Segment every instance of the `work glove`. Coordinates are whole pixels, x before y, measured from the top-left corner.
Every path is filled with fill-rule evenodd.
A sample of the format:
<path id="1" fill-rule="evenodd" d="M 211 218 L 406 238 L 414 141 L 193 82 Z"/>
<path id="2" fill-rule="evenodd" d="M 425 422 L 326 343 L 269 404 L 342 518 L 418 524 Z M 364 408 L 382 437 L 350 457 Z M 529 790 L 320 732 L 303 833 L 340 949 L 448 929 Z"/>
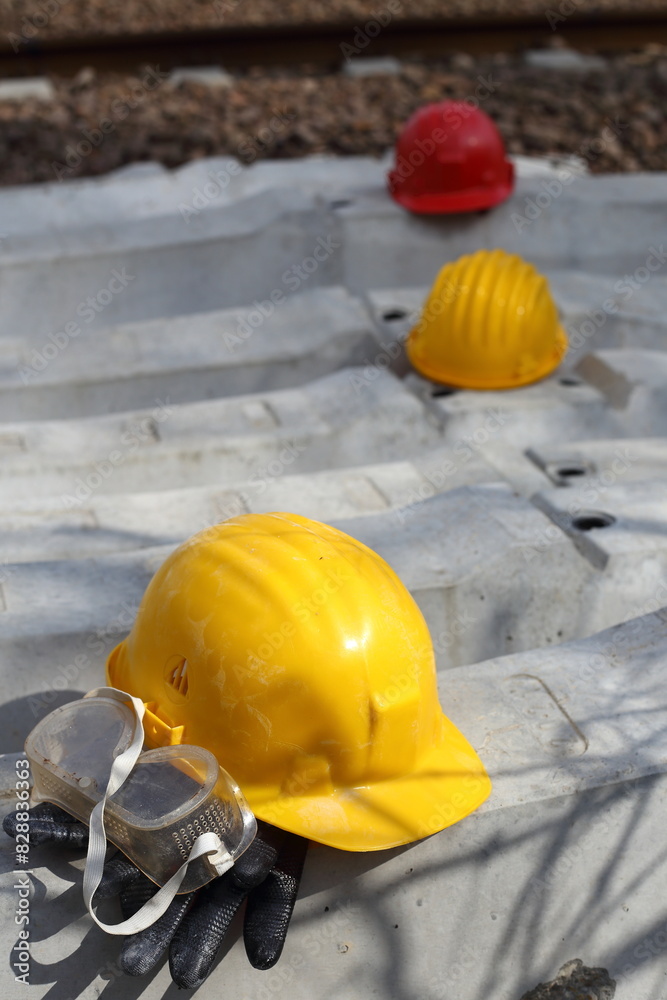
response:
<path id="1" fill-rule="evenodd" d="M 247 898 L 243 933 L 247 956 L 253 968 L 265 970 L 276 964 L 282 951 L 299 887 L 308 841 L 258 820 L 258 832 L 253 842 L 228 871 L 194 892 L 177 895 L 163 915 L 147 929 L 123 938 L 119 965 L 127 975 L 142 975 L 154 968 L 168 947 L 171 978 L 179 988 L 196 988 L 207 978 L 233 917 Z M 133 915 L 158 891 L 158 886 L 149 879 L 121 852 L 116 852 L 106 863 L 94 902 L 119 894 L 123 920 Z M 34 845 L 49 843 L 80 849 L 88 847 L 88 828 L 63 810 L 49 803 L 41 803 L 30 810 L 29 829 L 30 842 Z M 3 820 L 3 830 L 15 839 L 17 831 L 16 813 L 11 813 Z"/>

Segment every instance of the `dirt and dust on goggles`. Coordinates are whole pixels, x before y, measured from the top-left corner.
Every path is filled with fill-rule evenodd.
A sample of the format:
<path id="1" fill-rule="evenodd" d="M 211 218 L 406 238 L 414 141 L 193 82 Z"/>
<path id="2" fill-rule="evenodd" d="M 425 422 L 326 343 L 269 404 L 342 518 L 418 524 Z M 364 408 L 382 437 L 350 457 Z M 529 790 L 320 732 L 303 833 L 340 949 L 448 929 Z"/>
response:
<path id="1" fill-rule="evenodd" d="M 96 924 L 111 934 L 135 933 L 158 920 L 176 894 L 194 890 L 227 871 L 254 840 L 257 823 L 238 786 L 210 752 L 197 746 L 179 745 L 143 752 L 143 702 L 114 688 L 98 688 L 77 701 L 61 706 L 39 722 L 26 738 L 25 751 L 33 769 L 32 803 L 49 800 L 89 826 L 89 844 L 83 883 L 84 900 Z M 91 901 L 102 877 L 108 839 L 161 888 L 137 914 L 117 925 L 104 924 L 95 914 Z"/>

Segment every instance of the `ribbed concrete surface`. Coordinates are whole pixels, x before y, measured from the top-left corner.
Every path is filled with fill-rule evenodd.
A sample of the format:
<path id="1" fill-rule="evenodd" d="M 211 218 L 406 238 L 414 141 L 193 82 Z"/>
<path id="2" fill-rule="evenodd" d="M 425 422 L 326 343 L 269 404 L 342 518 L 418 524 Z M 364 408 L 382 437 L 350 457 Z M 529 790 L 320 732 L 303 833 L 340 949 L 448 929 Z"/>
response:
<path id="1" fill-rule="evenodd" d="M 175 403 L 294 386 L 345 366 L 359 364 L 378 347 L 365 309 L 343 289 L 331 287 L 284 299 L 279 310 L 269 299 L 250 312 L 236 309 L 124 324 L 101 331 L 91 341 L 83 331 L 69 338 L 65 329 L 58 338 L 41 345 L 17 344 L 12 359 L 9 344 L 0 373 L 0 414 L 3 420 L 81 416 L 151 406 L 156 397 L 167 396 Z M 258 324 L 263 328 L 262 338 L 252 336 Z M 312 313 L 323 317 L 313 329 Z"/>
<path id="2" fill-rule="evenodd" d="M 244 511 L 291 510 L 336 524 L 378 550 L 397 570 L 425 613 L 436 648 L 443 706 L 483 755 L 496 788 L 486 807 L 463 823 L 405 850 L 365 858 L 313 847 L 283 960 L 271 974 L 252 972 L 237 941 L 200 992 L 202 996 L 408 1000 L 517 998 L 575 956 L 609 969 L 633 1000 L 654 1000 L 664 993 L 658 937 L 667 919 L 662 882 L 667 718 L 662 679 L 667 647 L 663 606 L 667 601 L 667 372 L 664 255 L 666 177 L 579 178 L 522 224 L 546 177 L 523 177 L 512 200 L 487 215 L 438 219 L 410 218 L 385 196 L 381 163 L 316 159 L 299 163 L 263 163 L 235 175 L 215 197 L 196 196 L 223 161 L 198 162 L 172 174 L 144 169 L 101 180 L 0 192 L 0 293 L 0 564 L 1 751 L 19 752 L 26 732 L 45 712 L 102 682 L 105 653 L 128 631 L 149 578 L 175 544 L 196 530 Z M 559 371 L 537 385 L 510 392 L 445 392 L 410 371 L 401 345 L 436 271 L 446 261 L 485 245 L 521 252 L 548 273 L 573 346 Z M 161 997 L 169 985 L 166 967 L 148 981 L 119 978 L 116 946 L 82 916 L 79 863 L 33 847 L 34 919 L 31 993 L 36 997 Z M 3 945 L 8 955 L 16 938 L 12 844 L 3 839 Z M 12 786 L 12 759 L 2 761 L 5 792 Z"/>

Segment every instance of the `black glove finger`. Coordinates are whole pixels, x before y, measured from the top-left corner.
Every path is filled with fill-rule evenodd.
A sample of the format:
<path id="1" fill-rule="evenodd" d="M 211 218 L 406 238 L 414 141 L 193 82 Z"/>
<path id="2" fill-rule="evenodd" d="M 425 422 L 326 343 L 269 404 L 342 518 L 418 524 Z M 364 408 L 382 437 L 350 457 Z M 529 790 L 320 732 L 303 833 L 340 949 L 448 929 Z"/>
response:
<path id="1" fill-rule="evenodd" d="M 176 896 L 164 914 L 154 923 L 144 930 L 124 938 L 122 943 L 119 964 L 124 973 L 131 976 L 139 976 L 151 971 L 158 962 L 168 946 L 197 892 L 192 892 Z M 138 871 L 138 876 L 120 892 L 121 911 L 125 920 L 138 911 L 160 888 L 142 873 Z"/>
<path id="2" fill-rule="evenodd" d="M 158 886 L 141 871 L 139 877 L 135 879 L 127 886 L 122 889 L 119 894 L 121 912 L 124 920 L 134 915 L 158 890 Z"/>
<path id="3" fill-rule="evenodd" d="M 140 869 L 122 852 L 118 851 L 105 863 L 101 880 L 94 897 L 94 902 L 114 896 L 119 894 L 142 876 Z"/>
<path id="4" fill-rule="evenodd" d="M 46 843 L 51 843 L 79 849 L 86 848 L 88 841 L 88 827 L 57 806 L 47 802 L 41 803 L 30 809 L 28 822 L 30 842 L 36 846 Z M 14 839 L 19 831 L 17 827 L 26 820 L 17 820 L 17 812 L 24 813 L 25 809 L 20 809 L 5 816 L 3 820 L 3 830 Z"/>
<path id="5" fill-rule="evenodd" d="M 307 840 L 296 835 L 287 833 L 274 867 L 263 882 L 249 893 L 244 922 L 244 940 L 248 959 L 255 969 L 266 970 L 276 964 L 282 952 L 297 896 L 304 865 L 308 844 Z"/>
<path id="6" fill-rule="evenodd" d="M 270 828 L 260 832 L 246 852 L 238 859 L 232 869 L 219 878 L 215 879 L 200 891 L 190 911 L 180 925 L 171 943 L 169 959 L 172 979 L 179 988 L 195 988 L 201 985 L 209 974 L 220 946 L 233 918 L 249 891 L 263 882 L 277 860 L 277 850 L 274 845 L 275 837 Z"/>

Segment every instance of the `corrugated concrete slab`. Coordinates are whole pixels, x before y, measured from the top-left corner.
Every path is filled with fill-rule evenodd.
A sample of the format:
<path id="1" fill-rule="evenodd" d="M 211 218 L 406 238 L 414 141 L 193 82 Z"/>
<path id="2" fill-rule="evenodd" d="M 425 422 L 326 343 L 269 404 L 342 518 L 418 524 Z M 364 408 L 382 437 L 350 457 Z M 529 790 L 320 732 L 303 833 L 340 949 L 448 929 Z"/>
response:
<path id="1" fill-rule="evenodd" d="M 388 163 L 367 158 L 333 159 L 314 157 L 298 163 L 263 161 L 245 169 L 229 158 L 196 162 L 173 172 L 123 175 L 0 191 L 4 238 L 0 247 L 0 292 L 3 300 L 2 335 L 42 336 L 75 320 L 91 296 L 95 312 L 90 328 L 143 319 L 246 305 L 277 290 L 287 293 L 317 285 L 342 284 L 355 293 L 371 288 L 429 285 L 444 262 L 485 245 L 520 253 L 540 267 L 612 275 L 619 280 L 649 266 L 663 268 L 667 179 L 661 174 L 590 177 L 568 173 L 569 183 L 553 178 L 520 178 L 513 197 L 490 213 L 466 216 L 418 217 L 405 212 L 387 196 L 384 179 Z"/>
<path id="2" fill-rule="evenodd" d="M 631 1000 L 662 998 L 664 934 L 665 719 L 664 674 L 667 589 L 665 256 L 666 175 L 591 178 L 564 164 L 520 162 L 515 195 L 492 213 L 434 218 L 410 216 L 391 201 L 384 186 L 387 159 L 264 162 L 247 169 L 224 157 L 169 172 L 152 164 L 133 166 L 104 179 L 0 191 L 0 553 L 0 751 L 17 751 L 37 718 L 102 682 L 105 655 L 129 631 L 147 581 L 173 547 L 190 533 L 241 512 L 291 509 L 338 525 L 380 552 L 410 587 L 432 631 L 444 708 L 480 751 L 495 784 L 486 806 L 462 823 L 408 848 L 364 857 L 313 846 L 283 959 L 271 973 L 252 972 L 236 938 L 198 996 L 264 999 L 409 1000 L 515 1000 L 574 957 L 608 969 Z M 465 252 L 495 245 L 521 254 L 547 273 L 572 346 L 559 370 L 535 386 L 504 392 L 450 391 L 412 373 L 402 343 L 441 264 Z M 118 974 L 118 943 L 91 926 L 80 901 L 81 860 L 32 849 L 31 995 L 57 1000 L 170 996 L 168 968 L 134 981 Z M 0 940 L 8 956 L 16 939 L 12 844 L 0 838 L 3 871 Z M 0 783 L 12 784 L 13 759 L 0 759 Z"/>
<path id="3" fill-rule="evenodd" d="M 408 586 L 424 614 L 431 631 L 439 665 L 444 668 L 485 659 L 489 650 L 501 652 L 546 646 L 583 636 L 641 613 L 657 592 L 667 594 L 667 548 L 640 535 L 625 542 L 621 562 L 590 555 L 599 543 L 604 551 L 607 527 L 575 528 L 569 517 L 567 525 L 553 523 L 553 510 L 542 496 L 544 512 L 502 483 L 452 490 L 402 510 L 332 521 L 380 553 Z M 2 621 L 7 639 L 68 634 L 81 630 L 95 632 L 117 617 L 119 607 L 131 608 L 129 627 L 149 579 L 174 545 L 88 559 L 8 564 L 4 568 Z M 35 674 L 35 682 L 49 682 Z"/>
<path id="4" fill-rule="evenodd" d="M 533 498 L 534 503 L 548 514 L 575 542 L 584 555 L 601 568 L 611 569 L 622 578 L 630 573 L 636 578 L 640 577 L 650 586 L 646 573 L 655 574 L 653 586 L 657 586 L 662 577 L 661 565 L 667 556 L 667 524 L 665 520 L 665 482 L 640 481 L 611 485 L 595 498 L 589 486 L 544 491 Z M 636 563 L 641 552 L 643 566 Z M 633 568 L 625 563 L 628 556 Z"/>
<path id="5" fill-rule="evenodd" d="M 188 484 L 224 483 L 255 476 L 272 479 L 287 471 L 298 472 L 405 457 L 433 446 L 442 438 L 435 418 L 428 419 L 420 402 L 388 371 L 374 370 L 370 379 L 363 369 L 350 368 L 311 382 L 305 387 L 226 399 L 176 405 L 165 399 L 155 399 L 152 409 L 83 419 L 5 424 L 0 431 L 0 491 L 5 498 L 32 498 L 36 492 L 60 495 L 64 507 L 76 507 L 91 494 L 176 488 Z"/>
<path id="6" fill-rule="evenodd" d="M 7 345 L 0 368 L 0 419 L 6 421 L 85 416 L 92 414 L 150 407 L 159 396 L 175 403 L 274 390 L 299 385 L 340 368 L 363 364 L 376 356 L 380 348 L 366 310 L 342 288 L 310 290 L 301 295 L 257 301 L 247 308 L 185 315 L 118 326 L 88 334 L 83 323 L 74 324 L 69 331 L 55 331 L 43 343 L 14 342 Z"/>
<path id="7" fill-rule="evenodd" d="M 612 349 L 585 354 L 571 373 L 559 371 L 540 382 L 511 391 L 448 391 L 411 373 L 405 381 L 444 422 L 444 436 L 447 443 L 468 438 L 486 444 L 490 438 L 521 448 L 529 448 L 540 444 L 570 440 L 619 437 L 664 437 L 667 431 L 667 354 L 660 351 Z"/>
<path id="8" fill-rule="evenodd" d="M 590 567 L 563 533 L 545 546 L 550 534 L 551 520 L 504 484 L 490 486 L 466 487 L 436 496 L 403 513 L 394 511 L 340 521 L 341 527 L 376 550 L 387 559 L 421 604 L 436 640 L 442 632 L 441 653 L 452 664 L 460 646 L 470 649 L 469 660 L 481 659 L 472 651 L 499 640 L 495 630 L 500 620 L 513 629 L 510 640 L 530 647 L 536 645 L 532 630 L 553 629 L 552 642 L 558 642 L 558 631 L 575 627 L 567 608 L 554 617 L 549 596 L 554 577 L 541 588 L 538 563 L 549 562 L 554 574 L 563 562 L 562 581 L 573 594 L 585 579 Z M 3 629 L 5 637 L 71 633 L 80 629 L 95 630 L 114 618 L 123 601 L 135 609 L 151 576 L 174 545 L 83 560 L 9 564 L 5 566 Z M 501 572 L 507 589 L 501 602 L 494 600 L 486 604 L 489 588 Z M 534 559 L 544 546 L 546 553 Z"/>
<path id="9" fill-rule="evenodd" d="M 23 562 L 85 557 L 182 541 L 192 534 L 219 521 L 248 512 L 260 513 L 275 510 L 287 510 L 325 521 L 395 510 L 398 523 L 410 516 L 415 506 L 443 491 L 466 485 L 503 481 L 505 477 L 480 456 L 471 455 L 464 464 L 452 448 L 438 448 L 412 460 L 292 475 L 286 467 L 282 476 L 256 477 L 226 486 L 186 487 L 176 490 L 111 494 L 91 494 L 67 508 L 61 498 L 37 498 L 9 502 L 0 515 L 0 547 L 7 561 Z M 534 471 L 533 487 L 539 488 L 549 484 L 549 478 L 524 457 L 523 464 Z"/>
<path id="10" fill-rule="evenodd" d="M 619 484 L 638 484 L 640 491 L 656 493 L 654 484 L 667 478 L 667 442 L 663 439 L 617 439 L 608 441 L 573 442 L 522 451 L 492 440 L 477 447 L 443 447 L 429 451 L 413 460 L 294 475 L 286 468 L 281 476 L 254 477 L 243 482 L 151 492 L 75 495 L 69 506 L 59 497 L 6 500 L 0 514 L 0 542 L 6 561 L 41 561 L 45 559 L 78 558 L 184 540 L 187 536 L 222 519 L 244 513 L 285 509 L 326 521 L 395 509 L 398 523 L 404 523 L 424 500 L 460 486 L 506 481 L 528 498 L 552 485 L 567 489 L 561 500 L 574 512 L 605 506 L 610 487 Z"/>
<path id="11" fill-rule="evenodd" d="M 619 482 L 663 481 L 667 476 L 667 438 L 633 438 L 604 441 L 585 441 L 561 443 L 530 449 L 527 455 L 558 486 L 585 486 L 594 491 L 588 494 L 589 502 L 594 502 L 611 486 Z"/>

